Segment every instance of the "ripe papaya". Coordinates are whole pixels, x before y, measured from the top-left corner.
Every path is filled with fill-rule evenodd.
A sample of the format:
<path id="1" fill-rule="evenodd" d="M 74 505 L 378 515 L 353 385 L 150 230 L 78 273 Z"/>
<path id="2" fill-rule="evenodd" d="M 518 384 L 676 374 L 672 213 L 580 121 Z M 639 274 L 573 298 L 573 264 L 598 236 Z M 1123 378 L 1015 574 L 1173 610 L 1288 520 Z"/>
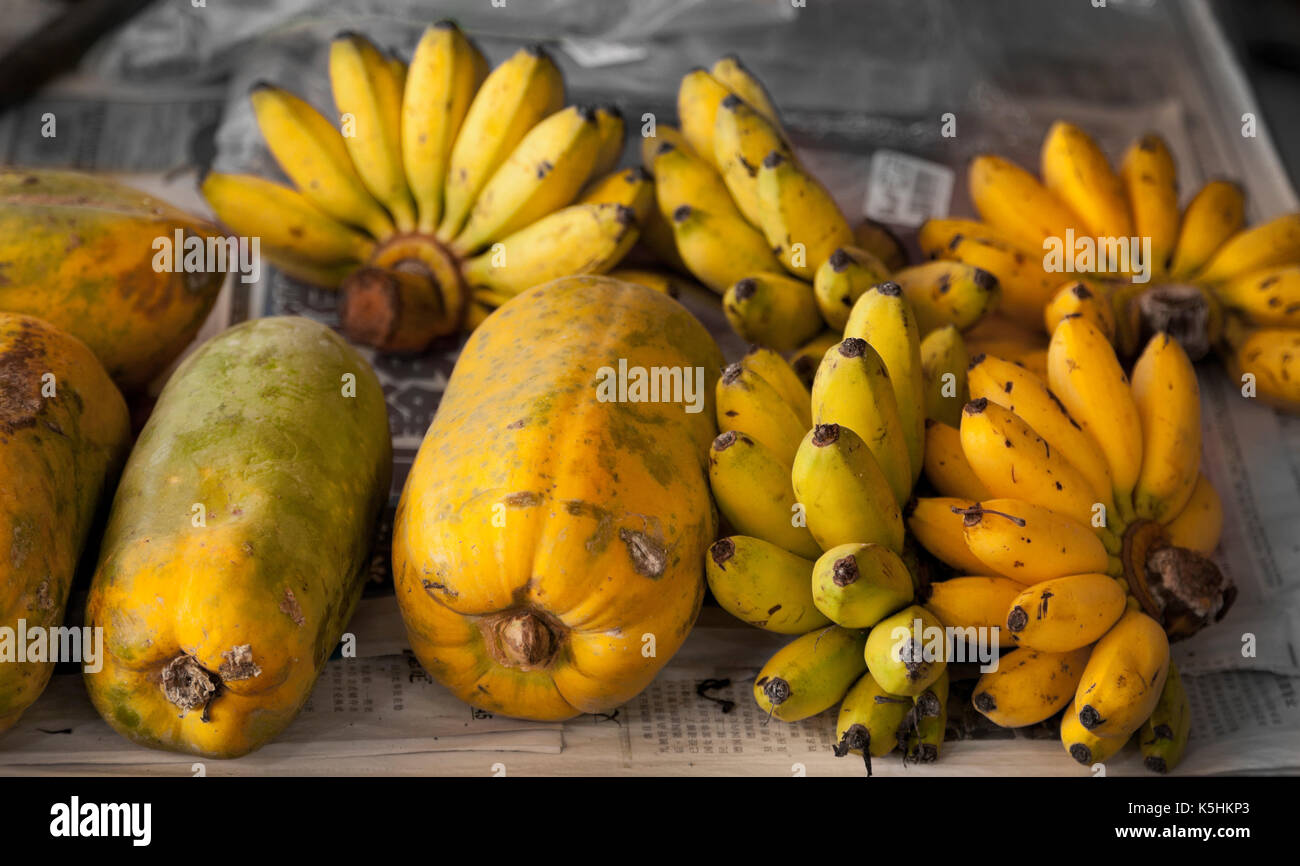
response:
<path id="1" fill-rule="evenodd" d="M 503 305 L 469 337 L 406 482 L 394 522 L 393 565 L 398 599 L 414 654 L 429 672 L 465 702 L 504 715 L 549 721 L 611 710 L 640 692 L 680 646 L 696 619 L 704 591 L 703 562 L 716 530 L 707 479 L 707 450 L 715 434 L 713 394 L 723 359 L 704 326 L 675 301 L 648 288 L 603 277 L 571 277 L 534 287 Z M 660 386 L 657 399 L 633 387 L 648 374 L 669 378 L 678 370 L 683 388 Z M 615 389 L 612 375 L 628 387 Z"/>
<path id="2" fill-rule="evenodd" d="M 155 259 L 175 246 L 177 234 L 217 247 L 222 233 L 213 225 L 107 178 L 67 171 L 0 168 L 0 310 L 37 316 L 85 342 L 124 391 L 140 390 L 166 368 L 192 340 L 214 304 L 227 270 L 187 273 L 155 269 Z"/>
<path id="3" fill-rule="evenodd" d="M 379 381 L 362 357 L 329 328 L 304 318 L 278 317 L 247 322 L 210 339 L 183 362 L 166 385 L 126 464 L 113 504 L 87 604 L 87 624 L 105 630 L 103 670 L 85 676 L 95 709 L 122 735 L 141 744 L 211 757 L 236 757 L 256 749 L 278 734 L 295 716 L 340 637 L 360 595 L 377 520 L 390 489 L 391 449 L 385 402 Z"/>
<path id="4" fill-rule="evenodd" d="M 98 506 L 120 471 L 131 441 L 127 405 L 96 357 L 81 341 L 36 318 L 0 312 L 0 624 L 7 632 L 0 640 L 0 732 L 12 726 L 44 689 L 53 670 L 51 629 L 61 626 L 72 580 Z M 43 648 L 20 638 L 20 634 L 43 635 Z"/>

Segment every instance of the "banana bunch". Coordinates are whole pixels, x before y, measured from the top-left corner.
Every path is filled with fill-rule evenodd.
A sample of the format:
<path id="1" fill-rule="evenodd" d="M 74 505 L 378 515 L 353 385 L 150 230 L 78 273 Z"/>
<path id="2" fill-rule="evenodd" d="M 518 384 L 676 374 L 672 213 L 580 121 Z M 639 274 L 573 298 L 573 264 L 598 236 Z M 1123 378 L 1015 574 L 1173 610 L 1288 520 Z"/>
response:
<path id="1" fill-rule="evenodd" d="M 1160 135 L 1146 134 L 1129 144 L 1116 171 L 1091 136 L 1075 125 L 1060 120 L 1049 128 L 1042 145 L 1039 177 L 997 155 L 979 155 L 967 170 L 970 195 L 981 219 L 932 219 L 920 228 L 918 241 L 923 252 L 934 260 L 960 262 L 995 275 L 1002 294 L 997 316 L 1030 332 L 1052 331 L 1063 316 L 1075 313 L 1092 319 L 1125 358 L 1134 357 L 1148 335 L 1164 332 L 1180 341 L 1194 361 L 1216 347 L 1244 392 L 1286 412 L 1300 412 L 1300 240 L 1300 213 L 1285 214 L 1257 226 L 1245 227 L 1243 193 L 1236 184 L 1218 179 L 1206 183 L 1181 210 L 1174 157 Z M 1072 260 L 1069 269 L 1086 273 L 1082 279 L 1064 279 L 1060 262 L 1046 253 L 1053 244 Z M 1086 257 L 1074 255 L 1082 238 L 1096 243 Z M 1114 256 L 1112 242 L 1131 248 L 1129 256 Z M 1000 354 L 1013 360 L 1010 346 Z M 1024 337 L 1016 348 L 1034 342 Z"/>
<path id="2" fill-rule="evenodd" d="M 203 193 L 223 224 L 235 235 L 259 236 L 269 260 L 294 278 L 327 288 L 343 288 L 341 319 L 350 336 L 390 350 L 418 350 L 436 337 L 478 324 L 492 309 L 532 285 L 569 274 L 602 273 L 614 267 L 637 238 L 654 200 L 651 179 L 640 169 L 614 171 L 624 146 L 624 121 L 616 107 L 564 106 L 564 80 L 558 67 L 540 47 L 524 48 L 492 70 L 478 48 L 449 20 L 426 29 L 408 66 L 356 33 L 340 33 L 330 46 L 329 71 L 337 117 L 327 117 L 290 91 L 259 83 L 250 94 L 256 119 L 271 152 L 292 187 L 250 175 L 212 173 L 203 181 Z"/>
<path id="3" fill-rule="evenodd" d="M 1061 730 L 1065 748 L 1082 764 L 1104 761 L 1147 723 L 1142 739 L 1150 766 L 1163 772 L 1178 762 L 1187 734 L 1185 699 L 1176 676 L 1166 685 L 1170 643 L 1224 617 L 1236 590 L 1208 558 L 1222 531 L 1223 507 L 1211 483 L 1201 473 L 1201 418 L 1196 376 L 1188 355 L 1177 341 L 1162 332 L 1148 341 L 1128 379 L 1101 327 L 1083 313 L 1070 313 L 1059 321 L 1048 345 L 1046 381 L 1019 363 L 983 353 L 972 358 L 965 384 L 970 396 L 956 428 L 935 421 L 927 431 L 926 474 L 940 496 L 915 498 L 908 506 L 908 526 L 918 542 L 959 576 L 932 584 L 925 606 L 946 628 L 999 630 L 1000 640 L 1015 647 L 975 687 L 973 706 L 999 726 L 1033 725 L 1067 709 Z"/>
<path id="4" fill-rule="evenodd" d="M 795 352 L 828 332 L 843 333 L 856 300 L 871 287 L 891 279 L 910 302 L 923 335 L 949 324 L 966 331 L 997 307 L 1002 292 L 991 271 L 956 261 L 934 261 L 908 268 L 905 248 L 886 228 L 868 220 L 852 228 L 829 191 L 802 165 L 766 88 L 736 57 L 724 57 L 709 69 L 697 68 L 684 75 L 677 94 L 680 129 L 660 124 L 642 147 L 643 166 L 655 178 L 655 207 L 646 219 L 643 240 L 668 265 L 689 272 L 722 297 L 723 309 L 732 327 L 747 341 L 785 352 Z"/>

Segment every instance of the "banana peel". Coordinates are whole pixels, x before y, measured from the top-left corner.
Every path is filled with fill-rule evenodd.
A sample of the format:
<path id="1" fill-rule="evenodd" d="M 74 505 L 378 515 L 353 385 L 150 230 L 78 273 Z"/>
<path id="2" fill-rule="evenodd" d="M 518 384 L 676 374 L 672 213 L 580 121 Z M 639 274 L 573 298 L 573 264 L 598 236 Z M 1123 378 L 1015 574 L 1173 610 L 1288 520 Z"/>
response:
<path id="1" fill-rule="evenodd" d="M 1170 544 L 1160 522 L 1137 519 L 1127 527 L 1123 535 L 1121 557 L 1124 578 L 1131 593 L 1146 613 L 1162 625 L 1172 642 L 1188 638 L 1210 624 L 1222 620 L 1236 599 L 1237 589 L 1234 582 L 1218 568 L 1214 562 L 1200 553 Z"/>

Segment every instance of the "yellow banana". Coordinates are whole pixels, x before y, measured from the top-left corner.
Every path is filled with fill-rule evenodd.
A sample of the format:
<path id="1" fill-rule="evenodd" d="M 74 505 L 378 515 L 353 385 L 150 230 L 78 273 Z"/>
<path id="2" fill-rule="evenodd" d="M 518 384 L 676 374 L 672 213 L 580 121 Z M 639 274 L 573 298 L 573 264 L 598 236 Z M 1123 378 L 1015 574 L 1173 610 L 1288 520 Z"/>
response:
<path id="1" fill-rule="evenodd" d="M 974 573 L 994 573 L 1030 586 L 1063 576 L 1087 573 L 1104 573 L 1110 564 L 1106 548 L 1089 527 L 1054 511 L 1014 499 L 992 499 L 963 510 L 963 530 L 966 546 L 979 563 Z"/>
<path id="2" fill-rule="evenodd" d="M 1195 277 L 1199 282 L 1218 283 L 1253 272 L 1282 265 L 1300 264 L 1300 212 L 1279 216 L 1270 221 L 1244 230 L 1227 239 Z"/>
<path id="3" fill-rule="evenodd" d="M 462 270 L 468 283 L 513 295 L 535 285 L 568 275 L 603 273 L 619 261 L 637 238 L 635 213 L 629 208 L 613 204 L 590 205 L 563 208 L 508 236 L 480 255 L 465 262 Z"/>
<path id="4" fill-rule="evenodd" d="M 316 265 L 358 264 L 367 260 L 375 248 L 373 241 L 327 216 L 295 190 L 252 175 L 214 173 L 209 174 L 202 183 L 202 192 L 222 223 L 239 235 L 260 237 L 263 251 L 274 263 L 284 259 Z"/>
<path id="5" fill-rule="evenodd" d="M 1063 318 L 1076 315 L 1086 319 L 1099 329 L 1106 339 L 1114 345 L 1116 341 L 1117 329 L 1114 309 L 1109 298 L 1099 293 L 1096 283 L 1079 280 L 1062 285 L 1042 311 L 1047 333 L 1051 334 Z"/>
<path id="6" fill-rule="evenodd" d="M 945 673 L 947 668 L 948 646 L 943 626 L 934 615 L 919 605 L 912 605 L 879 622 L 868 635 L 864 652 L 867 668 L 882 688 L 893 694 L 915 696 L 925 691 Z"/>
<path id="7" fill-rule="evenodd" d="M 997 669 L 982 674 L 972 696 L 973 707 L 999 726 L 1011 728 L 1028 726 L 1044 721 L 1070 705 L 1090 652 L 1090 645 L 1060 654 L 1023 648 L 1004 654 L 999 660 Z"/>
<path id="8" fill-rule="evenodd" d="M 753 691 L 756 702 L 762 711 L 782 721 L 792 722 L 813 716 L 829 708 L 842 699 L 853 684 L 866 670 L 863 655 L 865 636 L 863 632 L 832 625 L 800 636 L 781 649 L 763 666 L 755 680 Z"/>
<path id="9" fill-rule="evenodd" d="M 713 544 L 706 559 L 706 576 L 709 587 L 719 605 L 734 616 L 752 626 L 782 634 L 799 635 L 830 624 L 830 620 L 815 606 L 811 590 L 812 562 L 762 539 L 745 536 L 722 538 Z"/>
<path id="10" fill-rule="evenodd" d="M 600 143 L 597 154 L 589 171 L 590 176 L 596 177 L 607 174 L 613 171 L 620 161 L 624 150 L 626 133 L 623 115 L 617 106 L 610 104 L 603 104 L 596 107 L 596 116 Z"/>
<path id="11" fill-rule="evenodd" d="M 673 274 L 661 270 L 633 268 L 617 268 L 605 274 L 611 278 L 642 285 L 674 298 L 679 296 L 682 281 Z"/>
<path id="12" fill-rule="evenodd" d="M 561 72 L 546 52 L 537 45 L 521 49 L 489 73 L 473 98 L 452 148 L 445 181 L 443 213 L 437 232 L 438 239 L 448 243 L 457 236 L 483 188 L 534 126 L 564 106 L 564 85 Z"/>
<path id="13" fill-rule="evenodd" d="M 946 669 L 931 686 L 915 697 L 911 730 L 907 735 L 904 745 L 904 763 L 935 763 L 939 758 L 946 732 L 948 716 L 949 675 Z"/>
<path id="14" fill-rule="evenodd" d="M 871 287 L 888 279 L 888 269 L 875 255 L 857 247 L 847 246 L 835 250 L 819 264 L 813 277 L 814 294 L 822 316 L 832 329 L 843 330 L 848 321 L 852 307 L 858 298 Z"/>
<path id="15" fill-rule="evenodd" d="M 905 441 L 907 445 L 913 484 L 919 477 L 923 465 L 925 386 L 920 350 L 920 334 L 914 314 L 897 283 L 887 282 L 873 287 L 861 295 L 855 303 L 844 329 L 844 337 L 862 338 L 875 349 L 885 363 L 896 398 Z"/>
<path id="16" fill-rule="evenodd" d="M 925 601 L 925 606 L 946 627 L 957 629 L 1002 629 L 1013 602 L 1025 588 L 1023 584 L 1003 576 L 960 576 L 930 584 L 930 597 Z"/>
<path id="17" fill-rule="evenodd" d="M 488 70 L 487 61 L 475 45 L 450 21 L 441 21 L 427 28 L 417 46 L 408 70 L 402 103 L 401 134 L 403 162 L 410 189 L 417 206 L 419 231 L 426 234 L 434 233 L 442 216 L 443 190 L 451 151 L 470 105 Z"/>
<path id="18" fill-rule="evenodd" d="M 1300 264 L 1265 269 L 1231 279 L 1215 287 L 1214 293 L 1224 305 L 1244 315 L 1251 324 L 1258 326 L 1300 328 Z"/>
<path id="19" fill-rule="evenodd" d="M 325 214 L 343 223 L 363 228 L 374 237 L 383 238 L 394 233 L 393 223 L 381 205 L 372 197 L 354 168 L 346 144 L 338 129 L 310 105 L 291 93 L 267 84 L 254 85 L 250 97 L 259 127 L 270 150 L 281 168 L 301 193 Z"/>
<path id="20" fill-rule="evenodd" d="M 841 335 L 838 331 L 826 330 L 795 351 L 790 356 L 790 363 L 793 370 L 806 387 L 811 389 L 816 373 L 826 352 L 841 341 Z"/>
<path id="21" fill-rule="evenodd" d="M 331 42 L 329 60 L 329 70 L 335 104 L 343 119 L 344 139 L 353 164 L 370 193 L 388 209 L 398 230 L 407 233 L 416 227 L 415 208 L 404 173 L 400 127 L 403 92 L 384 55 L 365 37 L 355 33 L 342 33 Z"/>
<path id="22" fill-rule="evenodd" d="M 757 172 L 757 190 L 761 227 L 769 244 L 789 271 L 806 280 L 812 281 L 820 265 L 838 249 L 854 241 L 852 230 L 829 192 L 811 175 L 803 171 L 779 151 L 772 151 L 763 158 Z"/>
<path id="23" fill-rule="evenodd" d="M 957 235 L 935 255 L 939 258 L 960 262 L 993 274 L 998 283 L 1000 298 L 996 307 L 999 314 L 1023 326 L 1037 330 L 1041 327 L 1042 311 L 1060 283 L 1060 275 L 1046 272 L 1042 265 L 1042 252 L 1028 253 L 1013 243 L 996 238 L 971 235 Z"/>
<path id="24" fill-rule="evenodd" d="M 794 162 L 793 153 L 783 139 L 780 131 L 769 121 L 735 94 L 728 94 L 721 102 L 717 111 L 713 135 L 713 148 L 714 160 L 733 199 L 741 212 L 752 226 L 763 226 L 763 215 L 757 180 L 761 164 L 773 151 L 789 162 Z"/>
<path id="25" fill-rule="evenodd" d="M 1096 442 L 1105 458 L 1110 472 L 1115 506 L 1125 524 L 1133 519 L 1132 492 L 1139 474 L 1142 460 L 1142 433 L 1140 417 L 1125 375 L 1109 342 L 1097 327 L 1081 317 L 1065 318 L 1054 331 L 1048 352 L 1048 384 L 1071 416 Z"/>
<path id="26" fill-rule="evenodd" d="M 659 211 L 657 207 L 652 207 L 646 218 L 640 227 L 640 239 L 656 260 L 664 266 L 680 274 L 693 276 L 677 251 L 676 242 L 671 224 Z"/>
<path id="27" fill-rule="evenodd" d="M 743 219 L 735 206 L 721 177 L 712 166 L 690 150 L 668 143 L 660 144 L 650 167 L 655 179 L 655 193 L 659 212 L 669 220 L 680 206 L 687 205 L 714 214 L 722 215 L 739 220 Z"/>
<path id="28" fill-rule="evenodd" d="M 983 220 L 1010 236 L 1029 253 L 1041 255 L 1047 238 L 1065 239 L 1067 230 L 1073 230 L 1076 237 L 1088 235 L 1082 223 L 1060 199 L 1028 172 L 1011 162 L 994 155 L 979 155 L 971 161 L 968 171 L 969 189 L 973 204 Z"/>
<path id="29" fill-rule="evenodd" d="M 1080 764 L 1087 766 L 1106 762 L 1123 748 L 1127 742 L 1127 738 L 1100 737 L 1090 732 L 1079 723 L 1073 696 L 1072 699 L 1061 719 L 1060 730 L 1062 743 L 1073 759 Z"/>
<path id="30" fill-rule="evenodd" d="M 1160 278 L 1169 269 L 1178 235 L 1180 215 L 1176 167 L 1172 155 L 1163 139 L 1154 133 L 1148 133 L 1133 142 L 1126 151 L 1121 162 L 1120 175 L 1132 213 L 1132 220 L 1136 236 L 1151 239 L 1151 265 L 1153 278 Z"/>
<path id="31" fill-rule="evenodd" d="M 811 288 L 808 284 L 781 273 L 756 273 L 739 280 L 725 292 L 722 301 L 724 314 L 738 335 L 744 340 L 781 351 L 791 351 L 816 335 L 824 326 Z"/>
<path id="32" fill-rule="evenodd" d="M 798 411 L 787 403 L 776 387 L 740 362 L 728 365 L 716 384 L 716 407 L 719 431 L 740 431 L 762 444 L 779 460 L 789 466 L 801 444 L 807 427 Z"/>
<path id="33" fill-rule="evenodd" d="M 901 239 L 886 225 L 864 216 L 853 228 L 853 245 L 860 249 L 873 255 L 890 271 L 901 269 L 909 264 L 909 254 Z"/>
<path id="34" fill-rule="evenodd" d="M 712 492 L 722 515 L 739 533 L 763 539 L 804 558 L 815 559 L 822 551 L 801 521 L 796 524 L 797 507 L 790 479 L 789 464 L 781 461 L 769 450 L 745 434 L 730 430 L 715 438 L 709 454 L 709 474 Z"/>
<path id="35" fill-rule="evenodd" d="M 1075 695 L 1078 722 L 1094 735 L 1125 740 L 1150 717 L 1162 692 L 1170 661 L 1169 642 L 1163 627 L 1139 609 L 1130 608 L 1096 644 L 1086 665 Z"/>
<path id="36" fill-rule="evenodd" d="M 1174 546 L 1186 548 L 1205 555 L 1211 554 L 1217 546 L 1222 533 L 1223 523 L 1223 507 L 1219 496 L 1212 484 L 1203 474 L 1198 474 L 1190 497 L 1180 513 L 1165 525 L 1165 532 L 1169 543 Z"/>
<path id="37" fill-rule="evenodd" d="M 873 542 L 884 545 L 896 553 L 902 551 L 904 530 L 898 505 L 878 464 L 863 440 L 853 430 L 833 424 L 816 425 L 806 435 L 795 456 L 791 475 L 796 499 L 804 506 L 808 528 L 823 550 L 854 542 Z"/>
<path id="38" fill-rule="evenodd" d="M 1170 662 L 1168 673 L 1161 695 L 1151 716 L 1142 726 L 1138 739 L 1146 768 L 1156 773 L 1165 774 L 1176 768 L 1181 761 L 1190 731 L 1191 715 L 1190 704 L 1176 665 Z"/>
<path id="39" fill-rule="evenodd" d="M 901 286 L 905 297 L 914 309 L 919 328 L 923 335 L 946 325 L 955 325 L 960 331 L 971 328 L 996 307 L 1000 298 L 1000 288 L 996 277 L 990 272 L 959 262 L 944 260 L 937 260 L 902 269 L 891 276 L 891 280 Z"/>
<path id="40" fill-rule="evenodd" d="M 836 546 L 826 551 L 813 565 L 811 576 L 812 596 L 816 608 L 833 622 L 847 628 L 870 628 L 890 614 L 911 603 L 913 599 L 913 586 L 910 572 L 899 556 L 882 545 L 871 543 L 852 543 Z"/>
<path id="41" fill-rule="evenodd" d="M 1233 381 L 1240 386 L 1246 373 L 1254 376 L 1259 400 L 1289 413 L 1300 413 L 1300 329 L 1280 328 L 1238 328 L 1235 322 L 1229 328 L 1228 364 Z"/>
<path id="42" fill-rule="evenodd" d="M 975 501 L 951 497 L 919 497 L 911 500 L 905 509 L 908 528 L 912 535 L 928 552 L 960 573 L 977 575 L 988 572 L 990 568 L 967 547 L 963 530 L 964 517 L 961 513 L 977 505 Z"/>
<path id="43" fill-rule="evenodd" d="M 836 727 L 837 744 L 832 748 L 836 757 L 843 757 L 851 753 L 863 755 L 869 777 L 871 774 L 871 759 L 886 756 L 899 745 L 900 729 L 914 706 L 911 697 L 891 694 L 885 691 L 868 672 L 863 674 L 844 697 L 838 715 Z"/>
<path id="44" fill-rule="evenodd" d="M 704 284 L 719 294 L 744 277 L 763 272 L 775 273 L 783 270 L 780 262 L 768 247 L 762 235 L 740 217 L 729 213 L 707 212 L 689 205 L 681 205 L 672 213 L 672 226 L 678 252 L 692 273 Z"/>
<path id="45" fill-rule="evenodd" d="M 828 350 L 816 374 L 811 393 L 812 419 L 814 424 L 836 424 L 853 430 L 866 444 L 899 505 L 906 503 L 912 487 L 909 458 L 896 399 L 884 362 L 876 351 L 864 340 L 849 337 Z"/>
<path id="46" fill-rule="evenodd" d="M 1041 261 L 1041 245 L 1037 243 L 1026 247 L 1014 234 L 998 228 L 991 223 L 973 219 L 957 218 L 932 218 L 925 221 L 918 230 L 917 242 L 922 254 L 929 258 L 942 258 L 944 253 L 965 239 L 991 242 L 1023 254 L 1035 256 Z"/>
<path id="47" fill-rule="evenodd" d="M 1112 169 L 1105 155 L 1089 135 L 1077 126 L 1058 120 L 1050 128 L 1043 142 L 1041 153 L 1041 173 L 1045 186 L 1081 219 L 1093 238 L 1130 238 L 1133 234 L 1133 226 L 1121 180 Z"/>
<path id="48" fill-rule="evenodd" d="M 710 70 L 711 75 L 725 87 L 737 95 L 761 114 L 777 128 L 781 129 L 781 122 L 776 108 L 765 86 L 735 55 L 726 55 L 714 63 Z"/>
<path id="49" fill-rule="evenodd" d="M 489 243 L 528 225 L 558 208 L 571 203 L 588 178 L 600 146 L 600 136 L 595 112 L 589 108 L 571 106 L 544 119 L 530 130 L 485 184 L 472 207 L 462 230 L 451 243 L 452 250 L 461 255 L 473 254 Z"/>
<path id="50" fill-rule="evenodd" d="M 1051 509 L 1086 525 L 1092 520 L 1096 498 L 1090 484 L 1059 450 L 1055 449 L 1021 418 L 1005 408 L 984 398 L 976 398 L 964 407 L 960 431 L 963 453 L 976 476 L 995 497 L 1020 499 L 1031 504 Z"/>
<path id="51" fill-rule="evenodd" d="M 943 422 L 955 428 L 960 425 L 962 407 L 968 400 L 968 370 L 970 359 L 960 332 L 954 325 L 947 325 L 930 332 L 921 342 L 922 369 L 925 382 L 926 418 Z"/>
<path id="52" fill-rule="evenodd" d="M 811 393 L 790 364 L 779 354 L 771 349 L 760 346 L 751 346 L 741 360 L 743 366 L 771 384 L 795 412 L 804 428 L 812 426 Z"/>
<path id="53" fill-rule="evenodd" d="M 677 95 L 678 116 L 681 124 L 681 132 L 696 154 L 716 166 L 714 142 L 716 120 L 722 100 L 732 92 L 704 68 L 698 67 L 687 72 L 682 78 Z"/>
<path id="54" fill-rule="evenodd" d="M 1244 193 L 1238 185 L 1229 181 L 1217 180 L 1206 183 L 1184 210 L 1168 276 L 1174 280 L 1187 280 L 1197 273 L 1230 237 L 1234 237 L 1244 223 Z"/>
<path id="55" fill-rule="evenodd" d="M 962 498 L 979 501 L 993 496 L 975 474 L 966 458 L 961 446 L 960 430 L 941 422 L 927 419 L 924 461 L 925 476 L 941 496 Z"/>
<path id="56" fill-rule="evenodd" d="M 1125 611 L 1126 593 L 1117 581 L 1105 574 L 1081 573 L 1043 581 L 1023 590 L 1012 602 L 1005 620 L 1006 629 L 1012 641 L 1018 646 L 1050 653 L 1063 653 L 1089 646 L 1095 642 L 1114 625 Z"/>
<path id="57" fill-rule="evenodd" d="M 618 204 L 632 209 L 639 227 L 655 208 L 653 177 L 645 170 L 639 167 L 631 167 L 597 177 L 588 184 L 577 200 L 577 204 Z"/>
<path id="58" fill-rule="evenodd" d="M 664 145 L 670 145 L 685 151 L 688 155 L 700 158 L 700 155 L 691 146 L 679 128 L 666 124 L 656 123 L 652 135 L 643 135 L 640 146 L 640 150 L 642 165 L 653 173 L 653 166 L 656 156 Z"/>
<path id="59" fill-rule="evenodd" d="M 1162 332 L 1151 339 L 1133 367 L 1132 390 L 1143 432 L 1142 464 L 1133 495 L 1134 510 L 1139 517 L 1167 522 L 1182 511 L 1192 494 L 1201 460 L 1201 415 L 1198 380 L 1192 364 L 1182 346 Z"/>

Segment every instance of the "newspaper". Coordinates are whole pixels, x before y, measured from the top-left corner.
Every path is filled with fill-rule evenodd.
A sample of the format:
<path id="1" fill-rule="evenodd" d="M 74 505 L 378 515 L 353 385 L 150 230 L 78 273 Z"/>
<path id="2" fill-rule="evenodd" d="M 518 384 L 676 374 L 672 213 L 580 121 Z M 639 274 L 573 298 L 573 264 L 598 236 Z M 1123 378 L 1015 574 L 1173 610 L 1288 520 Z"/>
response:
<path id="1" fill-rule="evenodd" d="M 786 639 L 745 627 L 717 608 L 706 608 L 688 642 L 642 695 L 606 716 L 583 716 L 560 725 L 499 718 L 463 705 L 425 675 L 409 652 L 386 565 L 392 508 L 457 357 L 460 340 L 448 339 L 420 358 L 397 358 L 362 349 L 380 377 L 388 402 L 396 465 L 390 505 L 376 539 L 372 578 L 349 632 L 356 636 L 357 658 L 331 658 L 301 716 L 276 741 L 238 761 L 205 761 L 135 746 L 116 736 L 92 709 L 77 671 L 60 667 L 46 692 L 0 743 L 0 774 L 130 773 L 164 775 L 314 774 L 615 775 L 863 775 L 862 760 L 833 758 L 834 710 L 792 726 L 764 718 L 751 696 L 758 668 Z M 1236 605 L 1223 622 L 1174 647 L 1196 718 L 1182 773 L 1300 772 L 1300 479 L 1300 421 L 1243 400 L 1217 364 L 1201 367 L 1206 470 L 1225 499 L 1226 524 L 1217 560 L 1241 588 Z M 245 95 L 253 77 L 289 82 L 319 105 L 328 106 L 319 25 L 286 26 L 294 52 L 259 45 L 227 82 L 146 87 L 132 83 L 150 55 L 128 49 L 153 45 L 155 69 L 173 62 L 157 18 L 178 13 L 160 9 L 102 50 L 94 74 L 76 76 L 23 108 L 0 116 L 0 161 L 21 165 L 69 165 L 108 172 L 193 212 L 207 210 L 196 190 L 199 168 L 211 158 L 223 169 L 276 173 L 252 123 Z M 1136 133 L 1154 128 L 1166 137 L 1179 162 L 1184 194 L 1231 165 L 1245 185 L 1254 220 L 1298 206 L 1265 133 L 1247 142 L 1212 123 L 1202 92 L 1152 93 L 1146 101 L 1128 105 L 1013 99 L 991 84 L 978 84 L 971 93 L 979 111 L 970 131 L 949 144 L 913 117 L 816 110 L 816 97 L 782 104 L 802 159 L 826 182 L 848 214 L 863 214 L 878 151 L 905 156 L 957 176 L 952 186 L 894 183 L 897 213 L 971 213 L 961 182 L 964 159 L 981 149 L 997 149 L 1030 163 L 1046 123 L 1063 114 L 1084 123 L 1113 155 Z M 969 707 L 974 672 L 955 668 L 948 737 L 939 764 L 904 766 L 897 755 L 872 762 L 875 775 L 962 774 L 1085 775 L 1096 772 L 1066 759 L 1051 723 L 1014 731 L 997 728 Z M 238 322 L 267 315 L 304 315 L 335 326 L 335 295 L 294 282 L 268 267 L 257 285 L 229 281 L 195 344 Z M 1178 24 L 1214 63 L 1214 109 L 1233 118 L 1254 107 L 1201 4 L 1192 2 Z M 630 102 L 620 76 L 601 95 L 672 118 L 671 93 L 683 64 L 643 79 L 637 102 Z M 709 294 L 682 299 L 714 332 L 729 359 L 744 350 Z M 52 105 L 70 138 L 52 143 L 35 134 L 42 111 Z M 1103 768 L 1110 775 L 1144 772 L 1132 744 Z M 220 57 L 242 38 L 230 29 L 214 34 L 197 55 Z M 588 42 L 617 41 L 590 29 L 573 33 Z M 726 33 L 709 46 L 714 57 L 732 48 Z M 408 41 L 419 32 L 390 23 Z M 127 83 L 104 84 L 115 68 Z M 584 43 L 588 59 L 601 53 Z"/>

